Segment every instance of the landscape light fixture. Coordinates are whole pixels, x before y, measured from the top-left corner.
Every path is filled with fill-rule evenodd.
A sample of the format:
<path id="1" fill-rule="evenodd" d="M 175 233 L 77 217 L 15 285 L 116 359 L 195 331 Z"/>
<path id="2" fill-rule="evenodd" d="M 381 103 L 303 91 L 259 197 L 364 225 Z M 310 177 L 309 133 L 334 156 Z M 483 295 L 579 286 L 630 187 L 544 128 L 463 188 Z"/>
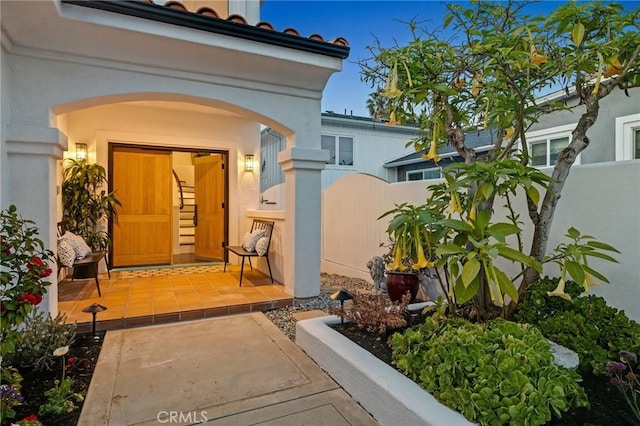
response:
<path id="1" fill-rule="evenodd" d="M 90 313 L 93 315 L 92 328 L 92 333 L 94 340 L 98 340 L 99 338 L 100 337 L 96 335 L 96 319 L 97 313 L 107 310 L 107 307 L 104 306 L 96 303 L 93 303 L 93 304 L 82 309 L 82 311 L 86 313 Z"/>
<path id="2" fill-rule="evenodd" d="M 76 146 L 76 160 L 86 160 L 87 158 L 87 144 L 83 143 L 77 143 Z"/>
<path id="3" fill-rule="evenodd" d="M 330 295 L 331 300 L 336 300 L 340 301 L 341 309 L 343 315 L 341 315 L 341 324 L 344 324 L 344 303 L 345 301 L 353 299 L 354 296 L 345 290 L 343 289 Z"/>
<path id="4" fill-rule="evenodd" d="M 253 171 L 254 169 L 254 155 L 250 154 L 246 154 L 248 155 L 245 155 L 245 171 Z"/>

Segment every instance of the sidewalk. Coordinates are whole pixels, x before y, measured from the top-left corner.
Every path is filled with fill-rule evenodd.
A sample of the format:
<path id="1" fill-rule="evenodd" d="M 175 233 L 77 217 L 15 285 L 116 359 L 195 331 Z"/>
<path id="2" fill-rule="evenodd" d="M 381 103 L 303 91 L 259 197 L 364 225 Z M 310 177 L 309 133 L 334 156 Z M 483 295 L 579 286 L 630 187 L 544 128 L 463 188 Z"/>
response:
<path id="1" fill-rule="evenodd" d="M 113 331 L 107 333 L 78 425 L 135 425 L 184 424 L 239 425 L 260 424 L 283 425 L 377 425 L 376 421 L 353 400 L 299 348 L 261 313 L 247 314 Z"/>

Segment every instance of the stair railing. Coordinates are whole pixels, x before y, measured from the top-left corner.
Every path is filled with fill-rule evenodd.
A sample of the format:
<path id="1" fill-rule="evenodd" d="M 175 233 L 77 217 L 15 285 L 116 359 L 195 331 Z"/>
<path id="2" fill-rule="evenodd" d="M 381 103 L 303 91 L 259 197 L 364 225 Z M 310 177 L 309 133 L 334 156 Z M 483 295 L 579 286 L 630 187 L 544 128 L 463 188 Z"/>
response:
<path id="1" fill-rule="evenodd" d="M 182 184 L 176 172 L 172 168 L 172 172 L 178 186 L 179 190 L 180 200 L 180 204 L 179 208 L 181 211 L 184 207 L 184 198 Z"/>

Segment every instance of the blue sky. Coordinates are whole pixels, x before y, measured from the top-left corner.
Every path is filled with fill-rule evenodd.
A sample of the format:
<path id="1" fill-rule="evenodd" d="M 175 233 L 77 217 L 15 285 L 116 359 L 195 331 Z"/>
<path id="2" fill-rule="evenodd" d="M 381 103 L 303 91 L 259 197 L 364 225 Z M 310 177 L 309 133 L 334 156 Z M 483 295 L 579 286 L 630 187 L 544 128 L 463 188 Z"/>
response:
<path id="1" fill-rule="evenodd" d="M 365 59 L 371 56 L 365 47 L 374 45 L 377 37 L 384 47 L 392 46 L 395 40 L 402 45 L 411 38 L 406 23 L 414 19 L 422 21 L 432 29 L 442 25 L 446 5 L 439 1 L 417 0 L 407 1 L 367 0 L 353 1 L 331 0 L 318 1 L 310 0 L 265 0 L 261 10 L 261 19 L 272 23 L 276 30 L 281 31 L 288 27 L 294 27 L 305 37 L 317 32 L 327 40 L 341 36 L 347 39 L 351 49 L 349 57 L 343 63 L 343 70 L 330 78 L 323 94 L 322 111 L 330 110 L 339 113 L 352 113 L 361 116 L 369 116 L 365 103 L 373 88 L 360 80 L 360 68 L 356 63 L 358 59 Z M 531 14 L 546 14 L 564 2 L 547 0 L 534 6 L 539 11 L 529 10 Z M 625 2 L 637 6 L 639 2 Z"/>

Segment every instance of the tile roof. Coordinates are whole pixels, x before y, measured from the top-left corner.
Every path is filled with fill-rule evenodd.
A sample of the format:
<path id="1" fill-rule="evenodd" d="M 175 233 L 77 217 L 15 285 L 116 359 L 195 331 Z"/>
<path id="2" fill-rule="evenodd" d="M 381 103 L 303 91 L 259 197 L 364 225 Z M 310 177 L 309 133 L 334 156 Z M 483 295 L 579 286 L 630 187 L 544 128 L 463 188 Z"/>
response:
<path id="1" fill-rule="evenodd" d="M 337 37 L 327 41 L 320 34 L 312 34 L 305 38 L 294 28 L 286 28 L 280 32 L 275 30 L 271 23 L 264 21 L 259 22 L 255 25 L 250 25 L 242 15 L 234 14 L 222 19 L 214 9 L 205 6 L 191 12 L 181 1 L 170 0 L 161 5 L 156 3 L 152 0 L 132 0 L 128 1 L 114 0 L 93 1 L 79 0 L 60 0 L 64 3 L 118 13 L 201 30 L 247 39 L 254 41 L 281 46 L 344 59 L 348 56 L 350 50 L 347 40 L 343 37 Z"/>

